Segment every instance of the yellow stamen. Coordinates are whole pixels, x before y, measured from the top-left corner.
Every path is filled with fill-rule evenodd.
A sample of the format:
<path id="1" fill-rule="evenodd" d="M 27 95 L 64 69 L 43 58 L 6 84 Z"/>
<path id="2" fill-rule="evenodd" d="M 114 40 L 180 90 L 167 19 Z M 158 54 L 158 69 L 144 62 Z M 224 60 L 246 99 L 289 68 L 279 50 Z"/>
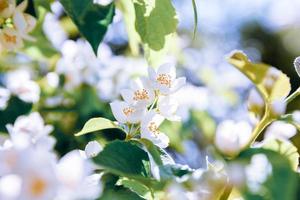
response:
<path id="1" fill-rule="evenodd" d="M 170 88 L 171 86 L 171 76 L 167 74 L 159 74 L 157 78 L 158 83 L 163 84 L 161 85 L 165 85 Z"/>
<path id="2" fill-rule="evenodd" d="M 35 178 L 37 179 L 34 179 L 31 185 L 31 194 L 36 197 L 39 196 L 40 196 L 44 193 L 46 188 L 46 184 L 44 180 L 40 178 Z"/>
<path id="3" fill-rule="evenodd" d="M 123 113 L 127 116 L 128 116 L 134 112 L 134 109 L 129 107 L 123 109 Z"/>
<path id="4" fill-rule="evenodd" d="M 134 93 L 133 101 L 134 100 L 136 101 L 141 100 L 148 100 L 149 98 L 148 92 L 144 89 L 140 90 L 136 90 Z"/>
<path id="5" fill-rule="evenodd" d="M 158 126 L 154 123 L 156 122 L 150 122 L 148 126 L 149 131 L 153 133 L 154 133 L 154 134 L 156 137 L 159 133 Z"/>
<path id="6" fill-rule="evenodd" d="M 17 39 L 15 35 L 9 35 L 5 33 L 4 32 L 4 37 L 5 41 L 9 43 L 14 43 L 15 45 L 17 41 L 15 40 Z"/>

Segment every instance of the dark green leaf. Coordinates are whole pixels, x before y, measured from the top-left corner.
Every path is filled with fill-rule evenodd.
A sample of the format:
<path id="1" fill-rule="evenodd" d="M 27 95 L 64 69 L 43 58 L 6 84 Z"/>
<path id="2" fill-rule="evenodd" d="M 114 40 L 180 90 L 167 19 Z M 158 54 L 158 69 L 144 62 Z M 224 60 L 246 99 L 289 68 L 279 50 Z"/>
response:
<path id="1" fill-rule="evenodd" d="M 137 146 L 128 142 L 122 141 L 117 140 L 106 145 L 103 151 L 94 158 L 95 163 L 99 165 L 108 171 L 114 174 L 123 176 L 127 177 L 128 176 L 139 176 L 150 177 L 150 168 L 149 159 L 147 153 Z"/>
<path id="2" fill-rule="evenodd" d="M 254 149 L 249 149 L 241 153 L 235 162 L 239 162 L 245 164 L 250 164 L 252 156 L 259 155 L 265 155 L 272 167 L 271 170 L 271 174 L 267 178 L 262 184 L 261 189 L 257 191 L 253 191 L 248 187 L 243 188 L 241 191 L 246 200 L 262 200 L 266 199 L 279 200 L 287 199 L 285 200 L 296 200 L 297 176 L 296 172 L 293 171 L 289 161 L 286 157 L 274 151 L 269 150 L 260 148 L 256 148 Z"/>
<path id="3" fill-rule="evenodd" d="M 111 24 L 114 16 L 115 8 L 113 3 L 106 6 L 102 6 L 98 4 L 94 4 L 92 0 L 60 0 L 66 12 L 70 17 L 78 28 L 80 32 L 87 40 L 91 45 L 96 55 L 98 47 L 102 40 L 108 28 L 109 24 Z"/>

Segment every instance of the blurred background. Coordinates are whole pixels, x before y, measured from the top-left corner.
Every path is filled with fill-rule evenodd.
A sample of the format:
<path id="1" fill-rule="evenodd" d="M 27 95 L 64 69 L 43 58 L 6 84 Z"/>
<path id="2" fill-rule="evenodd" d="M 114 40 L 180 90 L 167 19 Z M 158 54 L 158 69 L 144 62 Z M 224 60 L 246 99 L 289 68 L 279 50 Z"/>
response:
<path id="1" fill-rule="evenodd" d="M 178 34 L 171 39 L 170 46 L 172 53 L 164 54 L 160 62 L 172 62 L 177 64 L 177 74 L 187 76 L 188 83 L 182 91 L 176 95 L 181 105 L 178 113 L 183 119 L 183 123 L 164 123 L 163 128 L 172 141 L 168 150 L 177 162 L 197 168 L 206 166 L 205 158 L 210 155 L 210 150 L 217 125 L 220 121 L 227 119 L 251 121 L 247 109 L 247 100 L 250 89 L 254 87 L 248 79 L 237 70 L 226 62 L 225 58 L 232 50 L 239 49 L 244 51 L 253 61 L 267 63 L 281 70 L 290 77 L 293 90 L 299 87 L 300 80 L 294 69 L 293 60 L 300 55 L 300 1 L 294 0 L 196 0 L 198 17 L 198 23 L 196 35 L 194 37 L 194 15 L 191 1 L 173 0 L 179 19 Z M 56 149 L 59 154 L 63 155 L 70 150 L 78 148 L 82 149 L 92 139 L 96 139 L 102 143 L 118 138 L 125 138 L 122 133 L 106 131 L 102 134 L 95 133 L 75 138 L 73 134 L 80 130 L 86 121 L 92 117 L 105 117 L 113 119 L 109 105 L 112 100 L 119 98 L 120 89 L 127 87 L 128 80 L 139 75 L 146 75 L 148 63 L 143 54 L 148 55 L 139 48 L 134 49 L 134 41 L 129 41 L 130 33 L 126 27 L 122 13 L 118 10 L 102 44 L 99 48 L 97 58 L 93 53 L 90 45 L 81 38 L 72 21 L 67 17 L 58 1 L 54 1 L 51 5 L 51 13 L 47 12 L 39 22 L 33 33 L 37 38 L 37 42 L 33 43 L 27 42 L 22 52 L 2 54 L 0 60 L 0 98 L 0 131 L 5 135 L 6 129 L 5 124 L 13 123 L 18 116 L 25 114 L 32 110 L 40 112 L 48 124 L 52 124 L 55 128 L 52 134 L 57 138 Z M 33 90 L 31 96 L 24 98 L 17 92 L 8 98 L 4 90 L 14 88 L 20 78 L 26 76 L 37 84 L 40 90 Z M 289 113 L 300 109 L 300 100 L 298 99 L 288 106 Z M 299 140 L 295 137 L 294 142 L 300 144 Z M 33 97 L 38 94 L 38 99 Z"/>

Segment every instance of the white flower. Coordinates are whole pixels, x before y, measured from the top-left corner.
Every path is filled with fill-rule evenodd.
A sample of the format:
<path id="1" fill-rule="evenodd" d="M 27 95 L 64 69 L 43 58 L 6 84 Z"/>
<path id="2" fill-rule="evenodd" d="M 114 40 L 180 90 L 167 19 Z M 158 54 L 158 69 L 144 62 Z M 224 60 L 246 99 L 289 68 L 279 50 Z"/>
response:
<path id="1" fill-rule="evenodd" d="M 38 151 L 34 149 L 30 148 L 22 150 L 14 149 L 12 146 L 12 148 L 0 151 L 0 162 L 4 163 L 4 167 L 6 167 L 6 171 L 2 171 L 4 169 L 3 165 L 0 167 L 2 176 L 4 172 L 4 177 L 10 177 L 15 174 L 13 180 L 9 179 L 9 182 L 15 180 L 16 182 L 16 189 L 12 199 L 37 200 L 42 200 L 53 199 L 55 196 L 58 183 L 56 177 L 54 165 L 56 161 L 56 158 L 54 154 L 46 151 L 40 150 Z M 6 196 L 10 194 L 10 188 L 0 188 L 0 198 L 2 194 L 7 195 Z M 21 180 L 21 184 L 19 185 L 16 180 Z M 4 180 L 5 182 L 8 180 Z"/>
<path id="2" fill-rule="evenodd" d="M 0 31 L 0 43 L 2 48 L 6 50 L 10 50 L 10 51 L 15 49 L 20 48 L 23 46 L 23 41 L 21 37 L 17 31 L 15 29 L 11 28 L 5 28 L 1 30 Z"/>
<path id="3" fill-rule="evenodd" d="M 169 143 L 169 139 L 168 136 L 161 132 L 158 129 L 161 123 L 163 122 L 164 118 L 164 117 L 156 113 L 154 112 L 156 111 L 151 111 L 146 114 L 141 123 L 141 138 L 145 138 L 151 141 L 156 145 L 162 148 L 166 148 L 167 147 Z"/>
<path id="4" fill-rule="evenodd" d="M 38 101 L 40 97 L 40 88 L 38 84 L 30 79 L 30 75 L 28 71 L 22 70 L 16 70 L 18 71 L 9 72 L 7 76 L 6 84 L 7 90 L 8 88 L 11 92 L 11 93 L 17 96 L 22 100 L 29 103 L 34 103 Z"/>
<path id="5" fill-rule="evenodd" d="M 55 143 L 55 141 L 52 137 L 48 136 L 49 134 L 53 129 L 54 128 L 50 125 L 45 125 L 43 120 L 39 113 L 35 112 L 27 116 L 21 116 L 17 118 L 14 124 L 15 125 L 8 124 L 7 127 L 8 130 L 13 143 L 21 148 L 27 147 L 28 145 L 33 144 L 39 147 L 44 148 L 48 150 L 52 149 Z"/>
<path id="6" fill-rule="evenodd" d="M 162 94 L 167 95 L 175 92 L 179 89 L 184 85 L 186 81 L 185 77 L 176 78 L 176 70 L 174 66 L 170 64 L 164 64 L 158 68 L 157 73 L 153 68 L 149 67 L 148 70 L 148 75 L 153 87 L 155 90 L 159 90 Z"/>
<path id="7" fill-rule="evenodd" d="M 273 122 L 267 129 L 265 134 L 265 138 L 269 138 L 271 137 L 288 140 L 288 139 L 292 137 L 297 133 L 297 128 L 292 125 L 282 121 L 275 121 L 277 122 Z"/>
<path id="8" fill-rule="evenodd" d="M 146 109 L 144 108 L 137 108 L 128 104 L 127 102 L 121 101 L 115 101 L 111 103 L 110 104 L 111 108 L 114 116 L 118 122 L 123 123 L 136 123 L 140 122 L 146 111 Z"/>
<path id="9" fill-rule="evenodd" d="M 58 195 L 56 199 L 58 200 L 73 199 L 96 199 L 102 191 L 102 187 L 99 176 L 91 176 L 93 169 L 92 163 L 88 160 L 83 158 L 77 150 L 75 150 L 68 153 L 63 157 L 59 161 L 57 165 L 57 176 L 61 184 L 59 188 Z"/>
<path id="10" fill-rule="evenodd" d="M 251 135 L 252 131 L 252 127 L 246 122 L 241 122 L 235 123 L 234 121 L 228 120 L 227 120 L 218 125 L 215 138 L 215 144 L 218 149 L 223 153 L 228 156 L 234 156 L 238 154 L 243 146 L 247 143 Z"/>
<path id="11" fill-rule="evenodd" d="M 28 2 L 29 1 L 25 0 L 17 6 L 13 15 L 13 22 L 16 29 L 19 33 L 22 38 L 29 40 L 34 40 L 34 38 L 33 38 L 26 33 L 28 33 L 32 31 L 36 25 L 36 19 L 32 16 L 23 12 L 25 11 Z"/>
<path id="12" fill-rule="evenodd" d="M 87 157 L 87 158 L 91 158 L 96 156 L 102 151 L 103 147 L 96 141 L 91 141 L 86 145 L 85 149 L 85 153 Z"/>
<path id="13" fill-rule="evenodd" d="M 178 116 L 176 114 L 178 106 L 178 102 L 172 97 L 168 96 L 164 96 L 159 98 L 157 106 L 158 106 L 158 113 L 160 114 L 167 119 L 171 121 L 180 121 L 181 118 Z"/>
<path id="14" fill-rule="evenodd" d="M 0 88 L 0 110 L 3 110 L 7 107 L 8 101 L 10 98 L 10 91 L 8 89 L 1 87 Z"/>
<path id="15" fill-rule="evenodd" d="M 3 0 L 1 1 L 0 2 L 0 16 L 4 18 L 9 18 L 13 13 L 15 9 L 16 5 L 16 0 Z"/>
<path id="16" fill-rule="evenodd" d="M 124 100 L 131 105 L 137 106 L 140 107 L 145 107 L 153 103 L 155 97 L 155 93 L 150 86 L 150 85 L 149 81 L 145 78 L 141 78 L 130 82 L 130 89 L 125 89 L 121 90 L 121 94 Z"/>
<path id="17" fill-rule="evenodd" d="M 257 154 L 252 156 L 250 164 L 247 167 L 246 165 L 245 171 L 247 179 L 247 182 L 248 186 L 252 192 L 259 192 L 260 186 L 261 188 L 261 184 L 263 184 L 272 173 L 272 166 L 265 154 Z"/>
<path id="18" fill-rule="evenodd" d="M 22 181 L 21 177 L 15 174 L 8 174 L 10 175 L 6 175 L 0 178 L 0 199 L 5 199 L 10 200 L 17 199 L 18 196 L 21 190 Z"/>

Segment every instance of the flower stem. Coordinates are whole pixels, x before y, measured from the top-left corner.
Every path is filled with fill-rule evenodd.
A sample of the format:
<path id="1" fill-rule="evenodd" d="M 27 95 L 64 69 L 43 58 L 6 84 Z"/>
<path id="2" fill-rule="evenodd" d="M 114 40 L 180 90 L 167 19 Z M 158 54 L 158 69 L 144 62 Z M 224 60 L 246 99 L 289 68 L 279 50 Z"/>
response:
<path id="1" fill-rule="evenodd" d="M 287 104 L 294 100 L 296 97 L 300 95 L 300 87 L 286 99 L 286 102 Z"/>
<path id="2" fill-rule="evenodd" d="M 251 137 L 246 145 L 242 148 L 243 150 L 249 148 L 256 140 L 261 133 L 271 122 L 275 120 L 271 115 L 270 108 L 270 106 L 267 102 L 265 112 L 263 117 L 259 123 L 257 124 L 252 133 Z"/>

